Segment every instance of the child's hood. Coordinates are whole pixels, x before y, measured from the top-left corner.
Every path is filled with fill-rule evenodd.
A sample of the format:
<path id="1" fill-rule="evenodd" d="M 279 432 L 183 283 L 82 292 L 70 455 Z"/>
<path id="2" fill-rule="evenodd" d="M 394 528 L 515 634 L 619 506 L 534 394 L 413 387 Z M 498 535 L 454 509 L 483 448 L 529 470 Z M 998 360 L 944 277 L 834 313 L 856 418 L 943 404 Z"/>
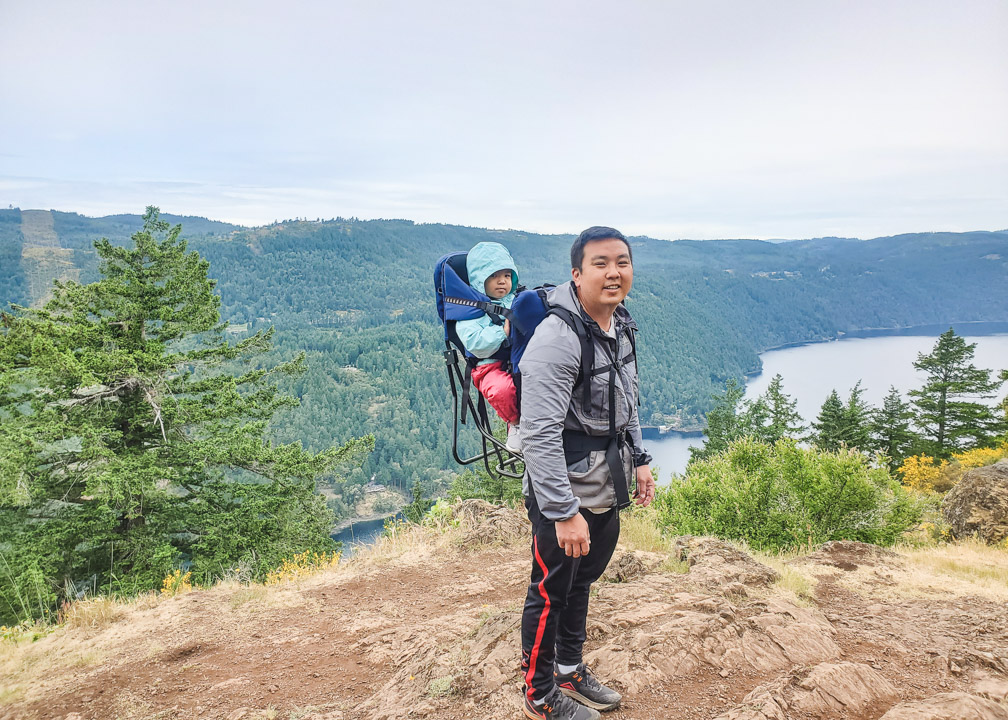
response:
<path id="1" fill-rule="evenodd" d="M 494 273 L 503 269 L 510 269 L 512 273 L 512 289 L 509 295 L 513 295 L 516 291 L 518 286 L 518 272 L 515 264 L 509 252 L 502 244 L 494 242 L 481 242 L 474 246 L 467 254 L 467 270 L 470 286 L 481 294 L 485 294 L 485 281 Z"/>

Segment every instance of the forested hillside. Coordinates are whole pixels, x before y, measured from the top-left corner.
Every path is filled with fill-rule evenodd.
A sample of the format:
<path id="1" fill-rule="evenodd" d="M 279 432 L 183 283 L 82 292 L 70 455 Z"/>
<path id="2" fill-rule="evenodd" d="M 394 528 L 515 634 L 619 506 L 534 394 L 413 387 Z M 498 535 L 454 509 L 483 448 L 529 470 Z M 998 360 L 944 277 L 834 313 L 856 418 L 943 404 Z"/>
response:
<path id="1" fill-rule="evenodd" d="M 309 370 L 286 388 L 301 398 L 302 407 L 282 413 L 275 427 L 279 441 L 301 440 L 310 448 L 320 448 L 368 433 L 376 434 L 376 450 L 353 479 L 358 483 L 374 475 L 382 482 L 408 488 L 418 479 L 429 486 L 456 469 L 450 459 L 450 409 L 441 353 L 443 343 L 433 304 L 432 269 L 439 255 L 491 239 L 510 247 L 526 286 L 568 280 L 570 237 L 439 225 L 418 225 L 405 220 L 363 221 L 339 219 L 322 222 L 291 221 L 250 230 L 197 218 L 163 217 L 183 224 L 183 235 L 208 261 L 222 299 L 221 313 L 237 335 L 272 325 L 278 330 L 271 362 L 306 350 Z M 870 240 L 824 239 L 777 243 L 743 240 L 671 242 L 634 237 L 635 285 L 627 304 L 641 327 L 642 417 L 646 423 L 697 427 L 726 380 L 758 369 L 758 353 L 773 346 L 834 337 L 850 330 L 987 320 L 1008 321 L 1008 232 L 914 234 Z M 103 236 L 122 244 L 140 225 L 139 215 L 90 219 L 72 213 L 2 210 L 0 214 L 0 301 L 26 304 L 37 300 L 39 280 L 47 274 L 87 282 L 97 276 L 93 241 Z M 61 265 L 46 264 L 53 253 L 61 254 Z"/>

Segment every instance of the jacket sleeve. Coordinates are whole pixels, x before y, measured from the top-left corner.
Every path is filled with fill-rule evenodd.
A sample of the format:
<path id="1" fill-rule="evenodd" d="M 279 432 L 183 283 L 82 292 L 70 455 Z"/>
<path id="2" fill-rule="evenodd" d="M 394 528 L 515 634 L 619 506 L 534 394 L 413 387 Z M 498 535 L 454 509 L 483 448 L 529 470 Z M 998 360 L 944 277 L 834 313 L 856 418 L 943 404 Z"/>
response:
<path id="1" fill-rule="evenodd" d="M 633 463 L 635 468 L 645 465 L 649 465 L 653 458 L 645 449 L 643 443 L 643 439 L 636 404 L 636 399 L 634 397 L 630 420 L 627 427 L 634 453 Z"/>
<path id="2" fill-rule="evenodd" d="M 571 491 L 563 445 L 562 433 L 580 363 L 581 348 L 575 333 L 560 319 L 548 316 L 539 327 L 528 345 L 520 362 L 522 403 L 520 421 L 523 450 L 530 492 L 534 492 L 541 514 L 549 520 L 563 520 L 574 516 L 580 508 L 580 502 Z"/>
<path id="3" fill-rule="evenodd" d="M 493 324 L 487 316 L 483 316 L 469 320 L 461 320 L 456 323 L 455 330 L 466 349 L 478 358 L 487 358 L 494 354 L 501 346 L 507 338 L 502 326 Z"/>

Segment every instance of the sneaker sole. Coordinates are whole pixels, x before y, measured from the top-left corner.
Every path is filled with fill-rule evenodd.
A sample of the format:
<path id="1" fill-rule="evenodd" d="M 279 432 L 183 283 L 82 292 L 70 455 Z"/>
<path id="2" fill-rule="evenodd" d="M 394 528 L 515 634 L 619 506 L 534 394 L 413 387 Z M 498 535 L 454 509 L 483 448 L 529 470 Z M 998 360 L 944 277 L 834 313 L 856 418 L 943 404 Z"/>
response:
<path id="1" fill-rule="evenodd" d="M 615 709 L 620 705 L 621 698 L 611 703 L 606 704 L 597 702 L 590 699 L 571 689 L 564 686 L 559 686 L 561 692 L 570 698 L 589 708 L 600 711 L 607 711 Z"/>

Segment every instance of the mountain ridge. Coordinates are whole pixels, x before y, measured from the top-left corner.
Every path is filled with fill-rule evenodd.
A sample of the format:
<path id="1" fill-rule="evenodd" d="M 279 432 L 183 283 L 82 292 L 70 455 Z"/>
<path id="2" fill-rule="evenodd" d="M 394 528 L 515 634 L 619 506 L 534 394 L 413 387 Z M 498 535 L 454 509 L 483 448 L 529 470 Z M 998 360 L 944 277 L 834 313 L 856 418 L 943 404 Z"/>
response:
<path id="1" fill-rule="evenodd" d="M 379 429 L 375 450 L 355 480 L 370 478 L 408 490 L 417 479 L 430 491 L 456 468 L 450 455 L 451 417 L 443 359 L 443 338 L 433 305 L 432 269 L 439 256 L 491 239 L 510 247 L 526 286 L 567 280 L 570 236 L 389 220 L 295 221 L 249 229 L 226 226 L 223 234 L 195 221 L 183 225 L 183 237 L 208 260 L 222 300 L 221 313 L 238 334 L 276 326 L 275 361 L 306 349 L 309 371 L 283 388 L 303 401 L 301 408 L 277 416 L 277 438 L 317 449 Z M 1008 320 L 1008 232 L 906 234 L 871 240 L 799 240 L 783 243 L 754 240 L 661 240 L 634 236 L 635 284 L 627 304 L 641 328 L 638 347 L 642 381 L 641 416 L 644 424 L 696 429 L 726 381 L 760 369 L 759 353 L 773 347 L 832 339 L 860 329 Z M 21 212 L 0 209 L 0 303 L 40 301 L 47 271 L 74 271 L 82 283 L 98 278 L 92 242 L 103 235 L 116 243 L 128 243 L 133 215 L 100 222 L 65 213 L 50 213 L 62 265 L 47 261 L 44 249 L 26 257 Z"/>

